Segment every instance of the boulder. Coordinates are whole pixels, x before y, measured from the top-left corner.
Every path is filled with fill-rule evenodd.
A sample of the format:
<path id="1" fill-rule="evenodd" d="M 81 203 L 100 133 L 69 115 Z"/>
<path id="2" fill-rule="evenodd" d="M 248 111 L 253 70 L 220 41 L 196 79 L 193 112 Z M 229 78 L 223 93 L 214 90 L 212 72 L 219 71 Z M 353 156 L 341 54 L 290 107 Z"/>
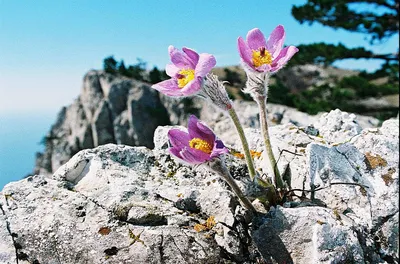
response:
<path id="1" fill-rule="evenodd" d="M 254 187 L 249 179 L 244 160 L 238 155 L 225 155 L 225 161 L 236 182 L 262 212 L 253 216 L 243 208 L 226 183 L 203 166 L 193 167 L 181 164 L 168 154 L 168 130 L 174 126 L 160 126 L 155 130 L 154 149 L 110 144 L 79 151 L 50 177 L 37 175 L 6 185 L 0 193 L 0 260 L 4 263 L 379 263 L 395 263 L 399 261 L 398 242 L 398 191 L 399 120 L 387 120 L 380 128 L 355 129 L 343 143 L 336 136 L 349 130 L 345 121 L 349 117 L 338 109 L 318 119 L 319 125 L 326 121 L 327 132 L 322 138 L 317 128 L 301 127 L 292 124 L 276 125 L 270 129 L 273 150 L 278 158 L 278 166 L 292 191 L 285 194 L 286 200 L 276 207 L 266 208 L 256 198 L 264 191 Z M 246 133 L 251 149 L 261 153 L 255 159 L 256 170 L 266 179 L 272 177 L 258 128 L 246 128 Z M 228 146 L 240 152 L 239 138 L 233 136 Z M 228 131 L 220 135 L 222 139 L 232 133 Z"/>

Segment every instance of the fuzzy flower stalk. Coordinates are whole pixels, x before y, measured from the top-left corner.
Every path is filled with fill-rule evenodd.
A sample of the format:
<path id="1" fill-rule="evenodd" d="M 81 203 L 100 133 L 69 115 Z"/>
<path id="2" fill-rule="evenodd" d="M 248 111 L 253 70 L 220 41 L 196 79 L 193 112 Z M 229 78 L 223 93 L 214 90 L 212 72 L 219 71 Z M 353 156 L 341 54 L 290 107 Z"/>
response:
<path id="1" fill-rule="evenodd" d="M 274 174 L 274 180 L 277 188 L 284 188 L 284 184 L 277 166 L 277 163 L 273 153 L 268 129 L 266 104 L 268 92 L 268 84 L 270 75 L 276 72 L 282 68 L 298 50 L 295 46 L 290 46 L 283 48 L 285 33 L 283 26 L 279 25 L 273 30 L 267 41 L 260 30 L 256 28 L 249 31 L 245 40 L 241 37 L 238 38 L 238 48 L 242 63 L 248 78 L 244 92 L 249 93 L 258 104 L 260 115 L 260 122 L 265 146 L 265 150 L 269 158 L 271 168 Z"/>
<path id="2" fill-rule="evenodd" d="M 211 171 L 217 173 L 220 177 L 226 181 L 240 200 L 245 208 L 255 213 L 256 211 L 253 205 L 245 196 L 229 172 L 223 160 L 223 154 L 230 152 L 224 145 L 222 141 L 218 139 L 212 130 L 193 115 L 191 115 L 189 119 L 187 132 L 177 129 L 171 129 L 168 133 L 168 137 L 171 144 L 170 153 L 183 162 L 192 165 L 204 165 Z"/>
<path id="3" fill-rule="evenodd" d="M 248 143 L 242 126 L 235 110 L 223 84 L 216 75 L 212 74 L 207 74 L 203 88 L 198 95 L 209 101 L 221 109 L 228 112 L 240 138 L 249 172 L 250 177 L 253 181 L 257 178 L 255 169 L 252 157 L 250 151 Z"/>
<path id="4" fill-rule="evenodd" d="M 206 53 L 198 54 L 194 50 L 184 47 L 181 51 L 170 45 L 168 49 L 172 64 L 166 65 L 166 72 L 171 78 L 171 79 L 155 84 L 151 87 L 164 94 L 170 96 L 180 97 L 196 95 L 209 101 L 221 109 L 228 112 L 238 132 L 243 148 L 250 177 L 253 181 L 256 177 L 256 173 L 246 137 L 244 133 L 243 128 L 234 109 L 223 84 L 216 75 L 210 73 L 211 69 L 215 66 L 216 62 L 214 56 Z"/>

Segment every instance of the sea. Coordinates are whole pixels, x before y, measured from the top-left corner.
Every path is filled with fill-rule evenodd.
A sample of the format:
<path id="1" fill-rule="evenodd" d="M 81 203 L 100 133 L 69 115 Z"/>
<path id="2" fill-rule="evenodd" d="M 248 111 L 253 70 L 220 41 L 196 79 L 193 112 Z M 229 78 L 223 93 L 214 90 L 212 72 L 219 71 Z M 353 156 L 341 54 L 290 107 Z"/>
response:
<path id="1" fill-rule="evenodd" d="M 57 112 L 33 112 L 27 113 L 0 113 L 0 191 L 9 182 L 21 180 L 26 176 L 32 173 L 35 162 L 35 153 L 44 150 L 44 146 L 40 142 L 47 133 L 52 125 L 56 120 Z"/>

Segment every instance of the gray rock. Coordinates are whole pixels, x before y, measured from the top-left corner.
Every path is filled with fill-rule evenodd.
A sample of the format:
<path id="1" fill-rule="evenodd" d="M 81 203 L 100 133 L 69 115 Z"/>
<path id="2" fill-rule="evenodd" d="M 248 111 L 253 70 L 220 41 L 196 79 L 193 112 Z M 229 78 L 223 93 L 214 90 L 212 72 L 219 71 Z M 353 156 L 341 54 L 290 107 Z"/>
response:
<path id="1" fill-rule="evenodd" d="M 130 119 L 128 110 L 125 110 L 119 115 L 114 119 L 113 128 L 114 126 L 114 132 L 116 144 L 122 144 L 132 146 L 136 145 L 135 144 L 134 139 L 132 133 L 133 132 L 131 128 Z"/>
<path id="2" fill-rule="evenodd" d="M 9 219 L 11 231 L 18 234 L 17 243 L 21 246 L 16 250 L 30 262 L 51 263 L 218 263 L 229 263 L 228 257 L 221 258 L 221 247 L 232 254 L 229 258 L 246 260 L 250 257 L 244 255 L 244 245 L 237 239 L 235 248 L 240 248 L 240 254 L 230 248 L 231 237 L 237 237 L 235 210 L 239 204 L 236 198 L 219 179 L 206 171 L 195 171 L 177 164 L 161 151 L 154 153 L 146 148 L 109 145 L 79 152 L 68 162 L 57 170 L 52 179 L 36 176 L 30 177 L 20 182 L 8 184 L 1 193 L 0 203 L 4 209 L 4 215 Z M 219 238 L 218 243 L 214 238 L 214 230 L 197 233 L 193 228 L 196 223 L 204 223 L 211 214 L 216 221 L 230 227 Z M 187 207 L 178 208 L 177 203 L 183 199 L 191 199 L 199 211 L 195 213 L 186 211 Z M 13 244 L 9 242 L 5 245 L 7 250 L 16 253 Z M 11 256 L 5 259 L 11 261 Z"/>
<path id="3" fill-rule="evenodd" d="M 343 143 L 351 139 L 353 136 L 357 135 L 361 132 L 362 128 L 357 122 L 356 119 L 357 118 L 355 114 L 350 114 L 346 112 L 343 112 L 337 109 L 327 113 L 323 114 L 319 120 L 314 125 L 319 131 L 320 135 L 324 138 L 328 138 L 329 139 L 328 143 Z"/>
<path id="4" fill-rule="evenodd" d="M 175 125 L 187 125 L 188 115 L 193 114 L 203 120 L 219 134 L 224 134 L 221 138 L 233 144 L 232 138 L 236 132 L 227 114 L 200 98 L 171 98 L 158 93 L 145 83 L 119 76 L 115 76 L 99 71 L 92 70 L 85 75 L 81 92 L 78 98 L 69 106 L 62 109 L 56 121 L 46 137 L 46 149 L 42 154 L 38 154 L 34 173 L 50 175 L 80 150 L 90 148 L 109 143 L 153 147 L 153 133 L 157 126 L 170 124 Z M 311 116 L 289 107 L 272 104 L 268 104 L 268 118 L 271 126 L 288 123 L 306 127 L 316 122 L 320 115 Z M 259 118 L 257 106 L 254 102 L 235 101 L 234 105 L 240 119 L 245 127 L 259 128 Z M 362 128 L 376 127 L 378 123 L 377 119 L 361 116 L 357 119 Z"/>
<path id="5" fill-rule="evenodd" d="M 20 262 L 63 263 L 258 263 L 262 261 L 269 263 L 379 263 L 398 261 L 398 126 L 398 120 L 388 120 L 379 128 L 369 128 L 361 131 L 345 144 L 330 144 L 337 135 L 329 132 L 324 138 L 307 133 L 307 129 L 290 124 L 272 126 L 270 131 L 273 150 L 279 159 L 277 167 L 285 174 L 288 184 L 297 196 L 288 196 L 286 203 L 256 217 L 252 221 L 228 186 L 215 175 L 203 167 L 193 168 L 180 164 L 167 153 L 169 127 L 158 127 L 155 132 L 154 149 L 110 144 L 79 152 L 57 170 L 51 178 L 35 176 L 7 185 L 0 194 L 1 216 L 0 221 L 1 255 L 3 263 L 15 263 L 17 255 Z M 259 197 L 260 191 L 253 188 L 248 179 L 244 160 L 230 155 L 225 155 L 229 169 L 238 184 L 249 197 Z M 251 149 L 262 153 L 263 145 L 259 130 L 249 128 L 245 130 Z M 266 156 L 262 155 L 254 160 L 261 177 L 272 177 Z M 233 148 L 240 150 L 238 138 L 231 138 Z M 207 228 L 205 223 L 211 215 L 216 222 Z M 255 201 L 259 209 L 263 206 L 259 201 Z M 334 132 L 344 129 L 341 124 Z M 335 115 L 341 117 L 343 113 L 336 111 Z M 205 231 L 196 232 L 194 226 Z"/>
<path id="6" fill-rule="evenodd" d="M 325 188 L 314 192 L 314 198 L 323 201 L 328 207 L 333 209 L 339 214 L 343 214 L 352 221 L 355 230 L 372 244 L 376 236 L 381 237 L 380 241 L 374 241 L 378 248 L 384 248 L 381 253 L 381 258 L 390 252 L 390 257 L 399 260 L 398 249 L 393 237 L 397 237 L 398 229 L 395 225 L 399 209 L 398 195 L 399 191 L 398 168 L 399 143 L 398 132 L 399 125 L 398 120 L 391 120 L 384 122 L 381 129 L 364 129 L 361 134 L 356 136 L 348 143 L 342 145 L 329 147 L 315 144 L 310 144 L 307 150 L 310 167 L 310 182 L 311 188 Z"/>
<path id="7" fill-rule="evenodd" d="M 132 133 L 135 145 L 140 146 L 145 146 L 153 148 L 153 134 L 158 125 L 167 125 L 170 123 L 168 114 L 166 109 L 162 107 L 158 94 L 155 90 L 143 84 L 139 89 L 132 89 L 129 94 L 128 99 L 128 109 Z"/>
<path id="8" fill-rule="evenodd" d="M 83 86 L 81 91 L 80 100 L 85 112 L 86 117 L 90 121 L 92 120 L 100 102 L 104 99 L 104 93 L 102 87 L 101 80 L 100 82 L 101 76 L 101 72 L 93 70 L 90 70 L 84 77 L 83 82 Z"/>
<path id="9" fill-rule="evenodd" d="M 114 136 L 114 132 L 111 113 L 107 101 L 102 100 L 94 115 L 92 124 L 93 138 L 93 142 L 94 146 L 105 145 L 103 144 L 112 143 L 115 141 Z"/>
<path id="10" fill-rule="evenodd" d="M 337 220 L 330 209 L 318 207 L 284 208 L 278 206 L 277 209 L 270 212 L 270 217 L 266 218 L 260 228 L 253 232 L 253 238 L 265 260 L 275 261 L 275 263 L 364 263 L 364 257 L 362 248 L 357 238 L 357 234 L 352 229 L 351 224 L 344 224 Z"/>
<path id="11" fill-rule="evenodd" d="M 2 204 L 0 204 L 0 263 L 17 263 L 16 256 L 18 255 L 14 246 L 14 239 L 9 226 L 9 222 L 7 218 L 3 209 Z"/>
<path id="12" fill-rule="evenodd" d="M 158 125 L 165 125 L 170 123 L 167 111 L 161 102 L 158 93 L 148 85 L 128 78 L 112 76 L 101 71 L 89 71 L 84 78 L 81 93 L 77 99 L 69 106 L 62 109 L 55 123 L 50 130 L 45 140 L 46 148 L 44 153 L 37 155 L 36 167 L 33 173 L 50 175 L 80 150 L 90 148 L 109 143 L 113 143 L 153 147 L 153 132 Z"/>
<path id="13" fill-rule="evenodd" d="M 317 234 L 317 238 L 309 246 L 301 239 L 310 235 L 312 230 L 299 228 L 289 225 L 285 231 L 295 233 L 291 236 L 279 234 L 280 246 L 284 245 L 290 253 L 295 251 L 293 244 L 298 244 L 297 253 L 289 255 L 295 263 L 343 263 L 350 260 L 356 263 L 382 263 L 386 258 L 398 260 L 397 242 L 393 239 L 399 237 L 396 228 L 398 209 L 398 120 L 385 121 L 380 129 L 371 128 L 361 131 L 357 129 L 352 132 L 350 141 L 344 144 L 330 143 L 336 141 L 340 132 L 344 132 L 347 127 L 341 118 L 332 133 L 326 133 L 325 137 L 316 136 L 304 129 L 290 124 L 271 127 L 270 133 L 274 151 L 281 173 L 289 166 L 290 171 L 289 184 L 293 189 L 306 190 L 303 200 L 290 202 L 288 207 L 301 207 L 299 213 L 309 216 L 313 214 L 322 215 L 329 213 L 328 220 L 337 224 L 325 226 L 314 221 L 315 226 L 324 226 Z M 244 129 L 251 149 L 263 153 L 263 145 L 259 129 Z M 272 172 L 267 161 L 267 157 L 254 158 L 256 169 L 266 177 L 272 178 Z M 270 247 L 272 238 L 267 233 L 276 227 L 272 224 L 267 228 L 256 231 L 257 236 L 266 238 L 257 242 L 259 247 Z M 236 150 L 241 150 L 241 144 L 236 134 L 229 131 L 218 135 Z M 159 127 L 155 133 L 158 149 L 167 147 L 167 133 L 170 127 Z M 365 152 L 371 152 L 372 158 L 376 157 L 379 162 L 387 163 L 384 170 L 379 167 L 372 170 L 366 162 Z M 286 254 L 276 249 L 270 249 L 275 255 L 275 260 L 280 264 L 278 256 Z M 337 117 L 348 117 L 348 114 L 336 110 L 330 114 Z M 230 164 L 240 164 L 240 160 L 228 158 Z M 328 207 L 319 209 L 304 207 L 310 205 Z M 322 115 L 320 124 L 330 118 Z M 379 160 L 378 153 L 386 153 L 381 157 L 385 162 Z M 302 219 L 294 221 L 311 221 L 307 216 Z M 376 241 L 376 237 L 382 238 L 382 242 Z M 303 192 L 295 191 L 299 196 Z M 217 244 L 223 245 L 217 238 Z M 359 128 L 358 124 L 354 123 L 354 127 Z M 277 224 L 282 219 L 276 219 Z M 314 254 L 307 254 L 308 250 Z M 311 255 L 314 262 L 310 262 Z M 281 212 L 287 210 L 280 208 Z M 231 240 L 231 245 L 236 244 Z M 311 211 L 316 209 L 317 213 Z M 262 241 L 269 244 L 264 245 Z"/>

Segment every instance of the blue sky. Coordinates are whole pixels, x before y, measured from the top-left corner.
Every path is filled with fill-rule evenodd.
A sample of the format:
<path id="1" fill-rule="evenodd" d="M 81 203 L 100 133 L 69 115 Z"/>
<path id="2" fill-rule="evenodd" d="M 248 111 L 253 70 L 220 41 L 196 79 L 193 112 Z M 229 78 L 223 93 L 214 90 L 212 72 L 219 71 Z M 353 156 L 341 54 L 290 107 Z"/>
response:
<path id="1" fill-rule="evenodd" d="M 294 45 L 324 41 L 328 43 L 337 43 L 341 42 L 350 47 L 365 46 L 379 53 L 394 52 L 398 47 L 398 35 L 378 46 L 370 47 L 363 34 L 354 34 L 341 30 L 335 30 L 315 24 L 313 26 L 301 25 L 293 19 L 290 12 L 293 4 L 301 5 L 306 0 L 272 0 L 254 1 L 250 0 L 188 1 L 177 0 L 169 1 L 146 0 L 142 1 L 115 0 L 111 1 L 91 0 L 40 0 L 36 1 L 20 0 L 0 0 L 0 128 L 6 124 L 4 116 L 15 115 L 21 117 L 29 116 L 40 123 L 44 134 L 49 128 L 52 121 L 48 116 L 55 116 L 61 106 L 70 104 L 79 94 L 83 75 L 90 69 L 98 69 L 102 67 L 102 59 L 113 54 L 117 60 L 122 59 L 129 64 L 135 63 L 138 57 L 148 62 L 149 67 L 156 66 L 163 69 L 168 60 L 167 47 L 171 44 L 177 47 L 188 46 L 200 52 L 213 53 L 216 57 L 218 66 L 238 64 L 239 58 L 236 47 L 237 36 L 245 36 L 248 30 L 258 26 L 267 36 L 279 24 L 284 25 L 286 30 L 286 44 Z M 378 66 L 380 62 L 346 61 L 338 65 L 345 68 L 358 68 L 372 70 Z M 0 140 L 0 151 L 4 152 L 9 151 L 4 146 Z M 24 125 L 14 122 L 7 125 Z M 47 120 L 46 126 L 41 120 Z"/>

